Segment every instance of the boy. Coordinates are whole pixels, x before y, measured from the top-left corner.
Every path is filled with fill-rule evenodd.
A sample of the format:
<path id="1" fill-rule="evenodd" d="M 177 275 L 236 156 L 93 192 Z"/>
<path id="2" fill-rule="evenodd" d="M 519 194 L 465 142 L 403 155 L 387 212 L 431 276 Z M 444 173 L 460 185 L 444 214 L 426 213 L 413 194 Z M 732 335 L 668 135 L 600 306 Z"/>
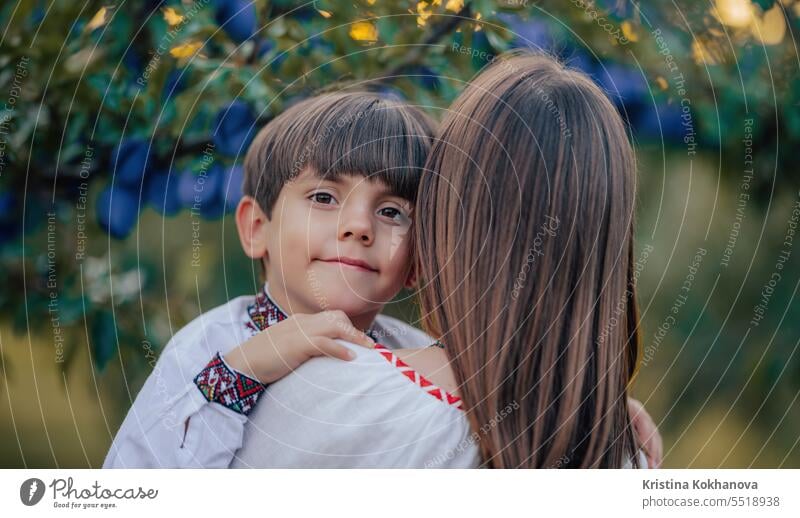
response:
<path id="1" fill-rule="evenodd" d="M 241 446 L 244 423 L 268 383 L 276 381 L 313 356 L 326 355 L 345 360 L 353 358 L 350 350 L 334 341 L 338 338 L 371 348 L 376 340 L 389 347 L 424 347 L 434 342 L 426 334 L 394 319 L 377 314 L 403 287 L 414 285 L 410 228 L 418 180 L 433 138 L 434 125 L 420 110 L 373 94 L 356 92 L 324 95 L 298 103 L 269 123 L 257 136 L 245 158 L 244 196 L 235 213 L 241 244 L 247 256 L 260 261 L 268 282 L 257 297 L 239 297 L 200 316 L 177 333 L 166 347 L 117 434 L 103 467 L 227 467 Z"/>

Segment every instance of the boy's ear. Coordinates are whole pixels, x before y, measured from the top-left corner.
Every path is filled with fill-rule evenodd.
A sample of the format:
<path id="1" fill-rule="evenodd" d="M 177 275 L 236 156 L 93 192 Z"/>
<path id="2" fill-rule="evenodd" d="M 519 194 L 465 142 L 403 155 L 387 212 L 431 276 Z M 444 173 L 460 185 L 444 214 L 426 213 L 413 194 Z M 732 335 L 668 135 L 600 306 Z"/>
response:
<path id="1" fill-rule="evenodd" d="M 235 214 L 236 223 L 241 245 L 246 255 L 252 259 L 260 260 L 267 258 L 268 252 L 268 235 L 269 219 L 254 198 L 250 196 L 243 196 L 238 205 Z"/>

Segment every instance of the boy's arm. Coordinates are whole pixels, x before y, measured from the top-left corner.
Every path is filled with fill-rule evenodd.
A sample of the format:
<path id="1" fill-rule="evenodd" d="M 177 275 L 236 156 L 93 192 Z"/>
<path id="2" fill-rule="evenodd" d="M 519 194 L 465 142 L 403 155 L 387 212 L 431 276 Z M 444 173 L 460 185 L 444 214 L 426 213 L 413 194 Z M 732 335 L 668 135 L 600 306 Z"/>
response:
<path id="1" fill-rule="evenodd" d="M 375 345 L 366 335 L 354 328 L 345 314 L 336 310 L 313 315 L 295 315 L 252 337 L 223 355 L 219 352 L 201 369 L 208 347 L 192 347 L 192 343 L 168 347 L 134 403 L 114 441 L 104 464 L 105 468 L 178 467 L 228 467 L 241 445 L 247 415 L 255 405 L 266 384 L 281 378 L 312 357 L 326 355 L 346 360 L 352 358 L 348 349 L 333 340 L 339 338 L 371 348 Z M 223 344 L 228 338 L 223 328 L 212 328 L 189 339 Z"/>
<path id="2" fill-rule="evenodd" d="M 103 468 L 132 468 L 155 467 L 171 468 L 194 467 L 227 467 L 241 445 L 246 415 L 207 398 L 202 389 L 208 387 L 210 378 L 212 383 L 217 372 L 212 373 L 208 365 L 215 363 L 216 357 L 200 370 L 196 365 L 204 360 L 185 348 L 174 347 L 163 354 L 135 401 L 113 442 L 104 464 Z M 231 383 L 222 383 L 219 378 L 213 385 L 228 389 Z M 250 403 L 254 404 L 257 397 L 250 397 Z M 207 354 L 206 349 L 197 352 Z"/>

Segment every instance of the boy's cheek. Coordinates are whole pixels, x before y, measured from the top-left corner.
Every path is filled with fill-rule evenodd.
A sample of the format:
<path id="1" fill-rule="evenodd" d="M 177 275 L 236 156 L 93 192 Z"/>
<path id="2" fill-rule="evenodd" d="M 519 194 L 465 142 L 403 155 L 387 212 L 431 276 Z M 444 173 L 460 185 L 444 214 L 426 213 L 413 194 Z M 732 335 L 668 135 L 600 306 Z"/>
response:
<path id="1" fill-rule="evenodd" d="M 295 226 L 296 239 L 302 242 L 304 249 L 319 247 L 328 242 L 337 242 L 339 229 L 338 224 L 338 215 L 332 211 L 316 211 L 317 213 L 305 216 L 297 220 L 302 222 Z"/>
<path id="2" fill-rule="evenodd" d="M 389 263 L 399 260 L 406 261 L 408 256 L 411 243 L 411 235 L 409 227 L 392 227 L 388 233 L 384 242 L 384 252 L 386 259 Z"/>
<path id="3" fill-rule="evenodd" d="M 315 249 L 321 242 L 319 238 L 320 229 L 320 225 L 306 218 L 301 218 L 282 226 L 280 230 L 280 241 L 285 257 L 301 259 L 308 259 L 315 255 Z"/>
<path id="4" fill-rule="evenodd" d="M 398 284 L 404 285 L 408 283 L 408 279 L 413 266 L 412 248 L 407 241 L 392 251 L 392 255 L 389 261 L 387 270 Z"/>

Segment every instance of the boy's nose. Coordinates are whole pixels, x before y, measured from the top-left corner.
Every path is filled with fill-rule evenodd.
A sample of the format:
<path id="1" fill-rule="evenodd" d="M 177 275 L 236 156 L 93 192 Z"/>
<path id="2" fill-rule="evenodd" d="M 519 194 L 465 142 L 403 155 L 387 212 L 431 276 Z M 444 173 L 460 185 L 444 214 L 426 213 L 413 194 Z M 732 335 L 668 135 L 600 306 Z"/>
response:
<path id="1" fill-rule="evenodd" d="M 354 239 L 365 245 L 371 245 L 374 239 L 374 235 L 372 223 L 368 217 L 362 214 L 349 213 L 351 214 L 343 214 L 340 221 L 339 234 L 339 240 L 345 240 Z"/>

